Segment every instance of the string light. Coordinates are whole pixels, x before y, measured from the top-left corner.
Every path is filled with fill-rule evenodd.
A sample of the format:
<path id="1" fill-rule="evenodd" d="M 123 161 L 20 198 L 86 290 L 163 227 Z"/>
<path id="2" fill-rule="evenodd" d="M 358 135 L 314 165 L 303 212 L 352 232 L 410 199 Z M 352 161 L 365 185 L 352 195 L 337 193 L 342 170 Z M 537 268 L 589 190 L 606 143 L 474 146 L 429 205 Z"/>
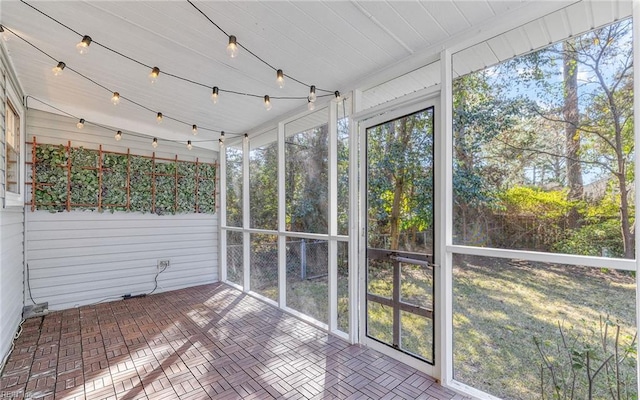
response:
<path id="1" fill-rule="evenodd" d="M 228 45 L 226 49 L 228 55 L 232 58 L 233 58 L 237 57 L 238 53 L 238 49 L 237 40 L 235 35 L 230 35 L 229 38 Z"/>
<path id="2" fill-rule="evenodd" d="M 115 139 L 116 141 L 120 141 L 122 137 L 122 132 L 119 130 L 118 130 L 115 135 Z"/>
<path id="3" fill-rule="evenodd" d="M 150 83 L 154 84 L 157 80 L 158 77 L 160 73 L 160 69 L 158 67 L 154 66 L 151 71 L 148 77 L 149 77 Z"/>
<path id="4" fill-rule="evenodd" d="M 223 131 L 221 131 L 219 142 L 222 143 L 224 143 L 225 136 L 225 132 Z"/>
<path id="5" fill-rule="evenodd" d="M 90 44 L 91 44 L 92 40 L 90 36 L 84 34 L 83 38 L 76 46 L 78 53 L 82 55 L 88 53 Z"/>
<path id="6" fill-rule="evenodd" d="M 57 63 L 56 67 L 55 67 L 52 69 L 54 76 L 58 76 L 62 75 L 64 68 L 65 70 L 66 64 L 63 62 L 61 61 Z"/>
<path id="7" fill-rule="evenodd" d="M 158 111 L 156 119 L 158 124 L 161 124 L 163 120 L 163 115 L 160 111 L 159 113 Z"/>
<path id="8" fill-rule="evenodd" d="M 82 119 L 66 111 L 33 96 L 28 95 L 24 98 L 27 103 L 31 100 L 34 100 L 69 117 L 73 118 Z M 112 131 L 112 128 L 98 123 L 89 121 L 85 121 L 85 124 L 90 124 L 97 127 L 105 130 Z M 135 137 L 148 138 L 150 137 L 148 135 L 142 134 L 131 133 L 129 134 Z M 215 142 L 215 139 L 205 139 L 203 140 L 199 140 L 196 142 Z M 115 136 L 117 141 L 119 136 L 121 139 L 122 132 L 118 131 Z M 170 142 L 175 143 L 184 144 L 184 141 L 168 140 Z M 214 132 L 220 132 L 219 130 Z"/>
<path id="9" fill-rule="evenodd" d="M 9 34 L 5 30 L 5 29 L 1 24 L 0 27 L 0 35 L 5 42 L 8 42 L 10 38 Z"/>
<path id="10" fill-rule="evenodd" d="M 341 95 L 339 91 L 335 91 L 334 94 L 336 102 L 340 102 L 341 100 Z"/>
<path id="11" fill-rule="evenodd" d="M 193 124 L 192 127 L 192 132 L 194 136 L 198 134 L 198 130 L 197 125 Z"/>
<path id="12" fill-rule="evenodd" d="M 214 86 L 212 90 L 212 92 L 211 99 L 214 104 L 217 104 L 219 95 L 219 88 L 216 86 Z"/>
<path id="13" fill-rule="evenodd" d="M 269 95 L 265 95 L 264 98 L 264 105 L 267 111 L 271 110 L 272 108 L 272 106 Z"/>
<path id="14" fill-rule="evenodd" d="M 158 142 L 157 138 L 153 138 L 152 145 L 152 146 L 154 149 L 158 147 Z"/>
<path id="15" fill-rule="evenodd" d="M 82 118 L 81 117 L 76 125 L 78 129 L 83 129 L 85 121 L 86 120 Z"/>
<path id="16" fill-rule="evenodd" d="M 309 97 L 307 105 L 309 111 L 313 111 L 315 108 L 315 102 L 312 102 Z"/>
<path id="17" fill-rule="evenodd" d="M 113 92 L 113 94 L 111 100 L 111 101 L 114 105 L 118 105 L 120 102 L 120 96 L 118 92 Z"/>
<path id="18" fill-rule="evenodd" d="M 187 143 L 187 148 L 188 150 L 192 150 L 193 147 L 192 144 L 191 140 L 188 140 Z"/>
<path id="19" fill-rule="evenodd" d="M 314 102 L 315 102 L 317 98 L 316 93 L 316 87 L 315 85 L 311 85 L 310 88 L 309 97 L 308 95 L 308 100 L 313 103 Z"/>
<path id="20" fill-rule="evenodd" d="M 276 82 L 281 90 L 285 85 L 284 75 L 283 71 L 280 69 L 277 70 L 277 75 Z"/>
<path id="21" fill-rule="evenodd" d="M 258 55 L 239 43 L 234 35 L 229 35 L 190 0 L 186 1 L 219 30 L 229 39 L 229 46 L 227 46 L 228 51 L 232 49 L 233 57 L 237 55 L 240 47 L 245 48 L 249 53 L 271 69 L 275 70 L 277 69 Z M 92 41 L 92 44 L 102 47 L 106 50 L 146 68 L 151 68 L 150 65 L 99 42 Z M 52 17 L 45 12 L 25 1 L 21 1 L 21 3 L 31 8 L 40 14 L 66 29 L 78 35 L 83 35 L 68 25 Z M 38 50 L 44 53 L 43 51 L 5 26 L 0 25 L 0 32 L 6 41 L 10 37 L 7 32 L 19 37 L 24 41 L 30 44 Z M 205 87 L 210 86 L 204 83 L 198 82 L 192 79 L 175 74 L 166 73 L 167 75 L 191 84 Z M 249 93 L 237 92 L 229 90 L 221 90 L 225 92 L 245 96 L 259 97 L 260 95 L 256 93 Z M 287 74 L 288 78 L 298 83 L 308 87 L 309 85 Z M 317 87 L 317 90 L 328 93 L 329 95 L 335 92 Z M 158 67 L 153 67 L 151 71 L 156 70 L 159 75 L 160 71 Z M 295 97 L 295 99 L 305 99 L 309 96 Z M 294 99 L 294 97 L 287 97 L 287 99 Z"/>

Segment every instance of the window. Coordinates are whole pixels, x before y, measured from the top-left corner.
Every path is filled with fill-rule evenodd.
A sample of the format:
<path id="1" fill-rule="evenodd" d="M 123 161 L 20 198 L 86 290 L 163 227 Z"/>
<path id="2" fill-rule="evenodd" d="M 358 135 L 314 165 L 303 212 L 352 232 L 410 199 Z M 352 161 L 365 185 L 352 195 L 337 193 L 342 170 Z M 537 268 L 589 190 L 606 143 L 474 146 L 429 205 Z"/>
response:
<path id="1" fill-rule="evenodd" d="M 457 382 L 502 398 L 618 398 L 612 393 L 624 393 L 631 398 L 637 398 L 637 375 L 634 344 L 636 291 L 634 234 L 635 230 L 635 149 L 633 104 L 632 19 L 621 20 L 541 49 L 459 77 L 453 81 L 453 236 L 452 240 L 453 348 L 453 377 Z M 459 53 L 453 57 L 453 71 L 462 71 L 469 60 Z M 497 40 L 490 42 L 496 46 L 504 42 Z"/>
<path id="2" fill-rule="evenodd" d="M 22 145 L 23 139 L 21 131 L 21 116 L 14 104 L 11 100 L 7 100 L 5 112 L 5 205 L 14 206 L 20 206 L 23 204 L 22 187 L 22 164 L 23 150 Z"/>

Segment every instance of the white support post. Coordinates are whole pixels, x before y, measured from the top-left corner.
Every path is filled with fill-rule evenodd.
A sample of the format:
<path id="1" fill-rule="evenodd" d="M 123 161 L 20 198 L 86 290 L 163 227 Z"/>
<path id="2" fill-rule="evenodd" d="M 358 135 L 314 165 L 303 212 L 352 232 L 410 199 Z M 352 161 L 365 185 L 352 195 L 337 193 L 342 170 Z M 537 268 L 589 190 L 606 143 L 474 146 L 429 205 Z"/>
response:
<path id="1" fill-rule="evenodd" d="M 360 279 L 364 279 L 364 274 L 360 273 L 364 265 L 364 249 L 360 249 L 366 245 L 363 240 L 364 234 L 364 220 L 361 215 L 360 198 L 360 182 L 364 187 L 365 177 L 360 177 L 360 154 L 364 158 L 364 152 L 360 152 L 359 125 L 351 119 L 350 124 L 349 149 L 349 259 L 349 335 L 351 343 L 361 342 L 363 338 L 360 322 L 365 318 L 361 315 L 365 307 L 365 296 L 360 294 Z M 357 90 L 353 92 L 352 109 L 354 113 L 360 111 L 361 103 L 361 92 Z"/>
<path id="2" fill-rule="evenodd" d="M 328 205 L 329 223 L 328 264 L 329 289 L 328 293 L 329 311 L 328 319 L 329 331 L 332 332 L 337 329 L 337 307 L 338 303 L 337 296 L 338 275 L 337 262 L 337 242 L 335 238 L 337 234 L 337 224 L 338 214 L 337 209 L 338 183 L 337 130 L 337 120 L 338 118 L 337 105 L 331 102 L 328 111 L 329 127 L 328 160 Z"/>
<path id="3" fill-rule="evenodd" d="M 633 82 L 634 100 L 633 109 L 634 121 L 634 138 L 636 146 L 640 143 L 640 124 L 637 117 L 640 116 L 640 63 L 637 61 L 640 60 L 640 1 L 634 0 L 632 13 L 633 23 L 633 59 L 635 60 L 633 64 L 633 74 L 634 78 Z M 639 265 L 640 259 L 640 235 L 635 234 L 635 241 L 636 277 L 636 330 L 640 327 L 640 269 Z M 640 392 L 640 343 L 637 342 L 636 371 L 637 392 Z M 635 171 L 635 177 L 640 176 L 640 156 L 637 151 L 634 151 Z M 636 210 L 640 209 L 640 196 L 635 195 L 634 198 Z M 636 221 L 636 229 L 638 225 Z"/>
<path id="4" fill-rule="evenodd" d="M 284 123 L 279 123 L 278 128 L 277 144 L 278 148 L 278 168 L 277 172 L 278 176 L 278 272 L 278 303 L 281 308 L 286 306 L 286 216 L 285 168 L 286 164 L 285 155 L 285 127 Z"/>
<path id="5" fill-rule="evenodd" d="M 219 200 L 218 208 L 219 222 L 219 280 L 223 282 L 227 281 L 227 243 L 226 230 L 222 228 L 226 226 L 226 149 L 223 142 L 219 142 L 218 165 Z"/>
<path id="6" fill-rule="evenodd" d="M 436 360 L 440 362 L 436 371 L 444 385 L 449 385 L 453 379 L 453 293 L 452 254 L 447 251 L 447 247 L 452 241 L 452 234 L 453 150 L 452 95 L 452 55 L 446 48 L 440 54 L 441 76 L 440 115 L 438 127 L 435 131 L 437 143 L 437 148 L 435 164 L 439 166 L 436 178 L 436 206 L 438 211 L 435 217 L 436 247 L 435 263 L 440 266 L 436 271 L 437 279 L 435 296 Z"/>
<path id="7" fill-rule="evenodd" d="M 243 170 L 243 205 L 242 209 L 243 223 L 243 289 L 246 293 L 251 290 L 250 283 L 251 246 L 249 229 L 250 227 L 250 206 L 249 163 L 250 149 L 248 136 L 245 136 L 242 141 L 243 157 L 242 172 Z"/>

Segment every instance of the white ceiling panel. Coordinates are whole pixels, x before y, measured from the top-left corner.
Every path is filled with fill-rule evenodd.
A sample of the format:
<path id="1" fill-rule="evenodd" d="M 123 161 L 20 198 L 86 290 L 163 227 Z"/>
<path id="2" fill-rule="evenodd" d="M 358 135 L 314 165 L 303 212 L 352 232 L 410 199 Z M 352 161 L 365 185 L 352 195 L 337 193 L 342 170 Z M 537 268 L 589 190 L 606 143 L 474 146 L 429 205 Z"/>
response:
<path id="1" fill-rule="evenodd" d="M 458 52 L 453 57 L 453 68 L 456 76 L 479 70 L 509 59 L 541 48 L 569 37 L 581 34 L 591 29 L 594 23 L 598 26 L 614 22 L 615 20 L 629 16 L 632 10 L 630 1 L 623 0 L 618 2 L 582 2 L 571 4 L 564 8 L 499 35 Z M 594 9 L 594 3 L 603 3 L 606 5 L 598 4 Z"/>
<path id="2" fill-rule="evenodd" d="M 229 38 L 186 1 L 26 1 L 76 31 L 72 32 L 18 0 L 1 0 L 0 23 L 24 37 L 33 46 L 15 37 L 5 44 L 25 94 L 80 117 L 110 126 L 122 125 L 121 130 L 136 129 L 152 136 L 182 140 L 189 139 L 191 123 L 211 130 L 200 129 L 199 139 L 210 140 L 210 147 L 215 148 L 220 129 L 227 132 L 227 138 L 267 125 L 280 118 L 306 110 L 308 85 L 318 86 L 319 108 L 338 90 L 350 90 L 358 82 L 413 58 L 468 32 L 493 26 L 528 5 L 534 7 L 533 1 L 510 0 L 358 1 L 195 1 L 195 5 L 224 30 L 264 60 L 270 67 L 241 48 L 238 58 L 230 59 L 224 51 Z M 431 85 L 440 78 L 437 70 L 411 73 L 414 66 L 401 72 L 402 77 L 377 86 L 371 103 L 396 97 Z M 495 55 L 485 53 L 485 49 L 475 49 L 466 64 L 477 58 L 482 65 L 531 45 L 521 31 L 515 37 L 491 40 L 490 45 Z M 626 6 L 591 4 L 592 17 L 602 13 L 619 14 Z M 74 47 L 86 33 L 95 41 L 88 54 L 79 55 Z M 275 85 L 275 72 L 271 67 L 281 68 L 289 77 L 283 90 Z M 150 66 L 159 66 L 161 73 L 157 82 L 151 85 L 147 78 Z M 57 61 L 65 61 L 67 68 L 62 76 L 54 77 L 51 71 Z M 117 107 L 110 104 L 111 90 L 135 102 L 122 101 Z M 166 121 L 159 125 L 154 122 L 156 111 L 185 123 Z M 218 105 L 210 102 L 211 88 L 215 85 L 221 88 Z M 272 97 L 273 110 L 265 111 L 262 98 L 265 94 Z M 554 35 L 562 35 L 569 23 L 559 20 Z M 98 42 L 122 54 L 117 54 L 99 46 Z M 36 100 L 29 100 L 29 106 L 36 106 Z M 176 79 L 171 73 L 190 81 Z"/>

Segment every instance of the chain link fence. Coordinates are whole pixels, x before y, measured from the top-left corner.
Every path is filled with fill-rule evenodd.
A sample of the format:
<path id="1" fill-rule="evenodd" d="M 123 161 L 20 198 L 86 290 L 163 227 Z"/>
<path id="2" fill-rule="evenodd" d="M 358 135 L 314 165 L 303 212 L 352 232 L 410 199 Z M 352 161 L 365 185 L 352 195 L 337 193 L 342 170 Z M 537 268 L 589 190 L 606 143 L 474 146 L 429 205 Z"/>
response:
<path id="1" fill-rule="evenodd" d="M 328 276 L 328 242 L 323 240 L 309 240 L 303 239 L 296 241 L 288 241 L 286 245 L 286 268 L 288 281 L 305 281 Z M 250 263 L 251 273 L 252 290 L 262 290 L 273 286 L 277 287 L 278 277 L 278 252 L 277 243 L 265 243 L 257 246 L 252 246 Z M 243 246 L 239 245 L 227 245 L 227 276 L 230 281 L 242 284 L 243 259 Z M 346 252 L 339 252 L 338 269 L 344 269 L 348 274 L 348 261 Z"/>

